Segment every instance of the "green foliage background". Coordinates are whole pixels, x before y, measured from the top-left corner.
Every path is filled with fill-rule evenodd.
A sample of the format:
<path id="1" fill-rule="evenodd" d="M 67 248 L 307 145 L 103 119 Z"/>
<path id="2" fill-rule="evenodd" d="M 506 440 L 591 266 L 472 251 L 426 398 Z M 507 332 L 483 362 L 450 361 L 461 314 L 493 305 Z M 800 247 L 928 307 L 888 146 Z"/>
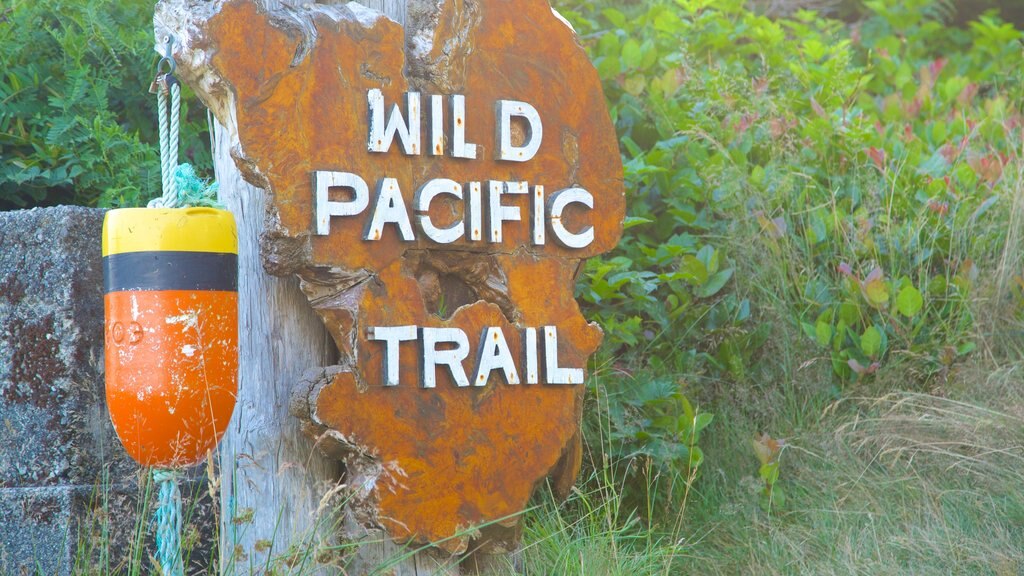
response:
<path id="1" fill-rule="evenodd" d="M 747 11 L 739 1 L 649 3 L 629 15 L 598 2 L 574 14 L 603 78 L 623 143 L 632 226 L 615 256 L 590 262 L 580 292 L 609 334 L 609 353 L 683 373 L 710 371 L 743 380 L 752 353 L 767 336 L 749 326 L 750 302 L 729 289 L 740 249 L 733 238 L 756 241 L 759 261 L 778 264 L 748 271 L 782 273 L 762 286 L 804 308 L 801 318 L 810 318 L 809 336 L 833 342 L 814 322 L 827 309 L 828 329 L 842 336 L 835 372 L 851 379 L 848 359 L 869 364 L 887 351 L 889 346 L 846 350 L 872 326 L 908 347 L 932 334 L 923 318 L 932 312 L 953 345 L 969 327 L 958 319 L 965 311 L 956 307 L 968 290 L 963 263 L 983 260 L 1001 250 L 1010 199 L 1000 195 L 1003 167 L 1017 151 L 1023 93 L 1021 32 L 989 15 L 961 30 L 944 27 L 929 1 L 902 3 L 866 2 L 873 15 L 853 28 L 805 12 L 790 20 L 774 21 Z M 927 292 L 929 307 L 911 303 Z"/>
<path id="2" fill-rule="evenodd" d="M 152 28 L 153 2 L 146 0 L 100 0 L 88 2 L 72 0 L 14 0 L 0 11 L 0 137 L 0 209 L 66 204 L 133 206 L 159 194 L 159 168 L 154 97 L 148 93 L 158 57 L 153 49 Z M 183 160 L 210 169 L 210 159 L 205 115 L 200 105 L 188 111 L 189 96 L 184 95 Z"/>

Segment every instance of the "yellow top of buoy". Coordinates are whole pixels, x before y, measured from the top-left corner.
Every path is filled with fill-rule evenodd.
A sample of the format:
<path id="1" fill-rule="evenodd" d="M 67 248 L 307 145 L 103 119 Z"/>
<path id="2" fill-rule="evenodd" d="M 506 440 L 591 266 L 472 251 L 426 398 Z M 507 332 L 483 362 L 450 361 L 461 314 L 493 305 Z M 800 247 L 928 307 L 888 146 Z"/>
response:
<path id="1" fill-rule="evenodd" d="M 238 254 L 237 228 L 231 212 L 207 207 L 193 207 L 176 209 L 134 208 L 113 210 L 107 213 L 104 221 L 102 239 L 102 256 L 122 253 L 160 251 L 205 252 L 228 254 Z"/>

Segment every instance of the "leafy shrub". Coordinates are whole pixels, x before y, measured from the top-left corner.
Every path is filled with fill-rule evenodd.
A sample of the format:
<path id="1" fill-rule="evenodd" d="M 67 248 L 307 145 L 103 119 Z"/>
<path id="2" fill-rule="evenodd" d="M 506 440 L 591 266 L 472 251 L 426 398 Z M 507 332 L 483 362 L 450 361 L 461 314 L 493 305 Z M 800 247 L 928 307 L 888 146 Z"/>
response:
<path id="1" fill-rule="evenodd" d="M 145 0 L 116 1 L 16 0 L 0 16 L 0 156 L 0 209 L 64 203 L 91 205 L 134 205 L 159 193 L 159 170 L 154 97 L 147 92 L 156 67 L 152 27 L 153 2 Z M 203 133 L 207 125 L 199 105 L 183 124 L 182 151 L 196 166 L 210 166 L 209 151 Z M 184 98 L 183 110 L 187 111 L 188 97 Z"/>
<path id="2" fill-rule="evenodd" d="M 928 0 L 864 3 L 871 16 L 853 26 L 805 12 L 775 21 L 747 10 L 741 1 L 682 0 L 625 6 L 586 1 L 570 13 L 602 77 L 622 143 L 631 218 L 626 236 L 615 254 L 589 262 L 578 293 L 606 331 L 606 354 L 635 365 L 741 381 L 747 377 L 769 335 L 755 318 L 768 305 L 778 308 L 831 354 L 835 373 L 842 381 L 870 375 L 896 353 L 916 360 L 923 374 L 931 374 L 972 348 L 970 301 L 981 267 L 991 263 L 1005 236 L 1014 175 L 1003 169 L 1019 155 L 1023 97 L 1021 32 L 989 14 L 961 29 L 944 26 L 942 6 Z"/>
<path id="3" fill-rule="evenodd" d="M 586 437 L 597 444 L 602 455 L 602 481 L 621 487 L 621 504 L 650 521 L 663 520 L 665 512 L 675 510 L 673 505 L 683 501 L 704 460 L 704 453 L 700 445 L 701 437 L 713 420 L 714 416 L 693 406 L 685 394 L 685 382 L 668 375 L 645 373 L 633 379 L 621 375 L 594 377 L 598 392 L 592 400 L 597 405 L 588 410 L 585 425 Z"/>

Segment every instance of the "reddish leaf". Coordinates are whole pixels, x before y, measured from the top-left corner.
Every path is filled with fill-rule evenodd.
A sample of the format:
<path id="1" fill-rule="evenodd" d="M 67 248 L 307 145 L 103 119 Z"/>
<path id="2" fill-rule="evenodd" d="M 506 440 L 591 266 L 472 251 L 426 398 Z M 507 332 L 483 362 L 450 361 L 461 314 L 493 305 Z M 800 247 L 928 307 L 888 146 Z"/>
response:
<path id="1" fill-rule="evenodd" d="M 938 151 L 949 164 L 953 164 L 956 158 L 959 153 L 950 143 L 945 143 Z"/>
<path id="2" fill-rule="evenodd" d="M 856 359 L 851 359 L 848 361 L 848 365 L 858 376 L 875 374 L 880 369 L 880 363 L 874 362 L 867 367 L 862 366 Z"/>
<path id="3" fill-rule="evenodd" d="M 948 213 L 949 209 L 949 202 L 934 200 L 934 199 L 929 201 L 928 205 L 928 209 L 934 213 L 938 214 L 940 216 L 944 216 Z"/>
<path id="4" fill-rule="evenodd" d="M 763 466 L 777 461 L 782 449 L 785 445 L 785 440 L 773 438 L 765 433 L 755 436 L 752 440 L 752 444 L 755 454 Z"/>
<path id="5" fill-rule="evenodd" d="M 785 135 L 791 130 L 797 126 L 797 122 L 795 119 L 775 118 L 770 121 L 769 125 L 771 134 L 773 139 L 778 139 Z"/>
<path id="6" fill-rule="evenodd" d="M 972 283 L 976 282 L 980 274 L 978 267 L 972 259 L 968 258 L 963 261 L 958 268 L 957 275 Z"/>
<path id="7" fill-rule="evenodd" d="M 908 116 L 913 118 L 918 116 L 922 107 L 922 99 L 919 97 L 915 97 L 910 103 L 905 106 L 905 111 Z"/>
<path id="8" fill-rule="evenodd" d="M 759 118 L 758 113 L 749 113 L 742 115 L 736 127 L 736 134 L 741 135 L 747 131 Z"/>
<path id="9" fill-rule="evenodd" d="M 1001 159 L 998 155 L 989 155 L 967 162 L 983 181 L 989 184 L 994 184 L 1000 180 L 1003 174 L 1004 165 Z"/>
<path id="10" fill-rule="evenodd" d="M 870 147 L 867 151 L 869 157 L 880 170 L 884 170 L 886 162 L 886 155 L 884 151 L 880 149 L 874 147 Z"/>
<path id="11" fill-rule="evenodd" d="M 979 86 L 975 83 L 969 83 L 962 91 L 957 98 L 957 102 L 962 106 L 966 106 L 970 104 L 978 92 Z"/>
<path id="12" fill-rule="evenodd" d="M 866 373 L 866 368 L 861 365 L 857 360 L 853 359 L 849 359 L 847 363 L 853 372 L 859 375 Z"/>

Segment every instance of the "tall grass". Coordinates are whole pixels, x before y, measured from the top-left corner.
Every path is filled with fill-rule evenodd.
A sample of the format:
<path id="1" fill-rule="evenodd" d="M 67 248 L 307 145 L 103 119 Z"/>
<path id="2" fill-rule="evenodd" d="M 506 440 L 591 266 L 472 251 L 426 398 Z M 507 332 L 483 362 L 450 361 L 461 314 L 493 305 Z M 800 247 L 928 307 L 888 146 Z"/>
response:
<path id="1" fill-rule="evenodd" d="M 833 425 L 796 431 L 783 461 L 782 480 L 789 494 L 788 507 L 768 516 L 750 498 L 751 484 L 742 470 L 722 462 L 702 491 L 703 525 L 711 527 L 703 544 L 684 568 L 718 574 L 1019 574 L 1024 568 L 1024 497 L 1019 493 L 1024 447 L 1024 423 L 1019 417 L 978 404 L 919 393 L 896 393 L 877 399 L 853 399 L 832 409 Z M 723 440 L 721 447 L 728 450 L 731 443 Z"/>

